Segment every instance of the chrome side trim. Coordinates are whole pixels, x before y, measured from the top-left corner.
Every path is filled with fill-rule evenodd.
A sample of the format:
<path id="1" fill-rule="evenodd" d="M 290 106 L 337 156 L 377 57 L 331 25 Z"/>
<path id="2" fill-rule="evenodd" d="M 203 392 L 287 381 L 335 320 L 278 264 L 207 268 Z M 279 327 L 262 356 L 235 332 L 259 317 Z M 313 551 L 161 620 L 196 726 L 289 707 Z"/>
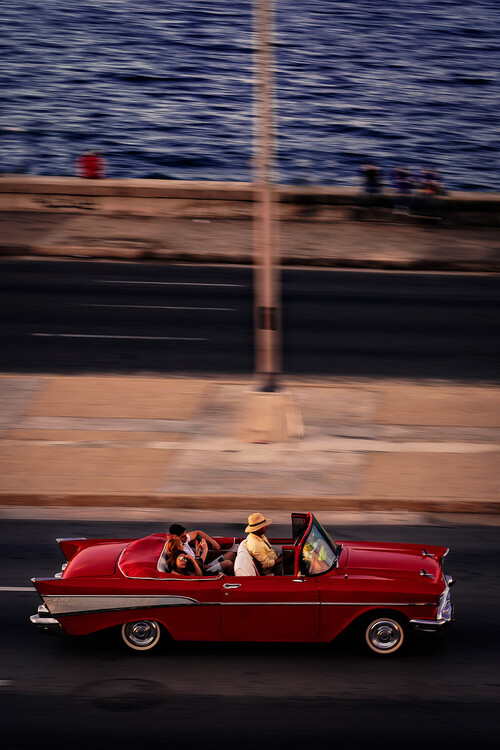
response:
<path id="1" fill-rule="evenodd" d="M 135 609 L 180 606 L 191 606 L 201 604 L 198 600 L 193 598 L 175 595 L 168 596 L 132 596 L 80 595 L 43 595 L 42 597 L 51 614 L 56 615 L 80 614 L 128 609 Z"/>
<path id="2" fill-rule="evenodd" d="M 56 538 L 56 541 L 58 544 L 62 542 L 81 541 L 85 541 L 88 539 L 85 537 L 71 537 L 69 538 Z"/>
<path id="3" fill-rule="evenodd" d="M 158 581 L 158 583 L 175 583 L 177 580 L 180 583 L 185 583 L 188 581 L 200 583 L 210 583 L 210 581 L 216 581 L 220 578 L 224 578 L 224 573 L 221 573 L 217 576 L 203 576 L 203 578 L 189 578 L 186 576 L 172 576 L 172 578 L 155 578 L 151 576 L 129 576 L 118 566 L 119 569 L 122 576 L 130 581 Z"/>
<path id="4" fill-rule="evenodd" d="M 221 606 L 318 606 L 320 602 L 253 602 L 238 602 L 225 601 L 221 602 Z"/>
<path id="5" fill-rule="evenodd" d="M 90 595 L 69 594 L 67 595 L 46 595 L 42 596 L 45 606 L 45 610 L 52 615 L 59 616 L 76 615 L 138 609 L 167 608 L 185 606 L 251 606 L 268 607 L 293 606 L 297 607 L 308 606 L 355 606 L 374 607 L 435 606 L 435 602 L 339 602 L 297 601 L 218 601 L 202 602 L 192 597 L 179 595 L 150 596 Z"/>
<path id="6" fill-rule="evenodd" d="M 396 606 L 400 607 L 405 606 L 435 606 L 436 602 L 321 602 L 321 606 L 378 606 L 383 607 Z"/>
<path id="7" fill-rule="evenodd" d="M 221 606 L 377 606 L 381 607 L 424 606 L 435 606 L 436 602 L 315 602 L 262 602 L 258 601 L 250 602 L 240 602 L 222 601 Z"/>

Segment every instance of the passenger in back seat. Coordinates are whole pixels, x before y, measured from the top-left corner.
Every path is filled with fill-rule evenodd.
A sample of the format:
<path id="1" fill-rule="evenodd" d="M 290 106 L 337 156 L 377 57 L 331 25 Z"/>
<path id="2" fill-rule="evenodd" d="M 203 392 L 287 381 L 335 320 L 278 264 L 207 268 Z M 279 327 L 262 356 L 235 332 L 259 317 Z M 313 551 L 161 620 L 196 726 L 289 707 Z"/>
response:
<path id="1" fill-rule="evenodd" d="M 186 528 L 180 524 L 175 523 L 170 526 L 169 533 L 176 535 L 180 538 L 185 552 L 196 560 L 205 575 L 216 575 L 221 572 L 227 575 L 232 575 L 234 570 L 234 561 L 236 556 L 235 552 L 231 551 L 223 552 L 218 542 L 201 530 L 187 532 Z M 216 558 L 207 564 L 205 562 L 207 554 L 209 544 L 217 554 Z M 193 541 L 195 544 L 195 551 L 191 545 Z"/>
<path id="2" fill-rule="evenodd" d="M 184 550 L 177 550 L 168 558 L 167 563 L 170 573 L 175 576 L 182 576 L 189 577 L 194 576 L 201 577 L 203 574 L 197 562 L 190 556 L 185 553 Z"/>
<path id="3" fill-rule="evenodd" d="M 171 558 L 174 553 L 179 551 L 183 551 L 184 548 L 181 540 L 178 536 L 170 535 L 166 542 L 162 553 L 159 559 L 157 568 L 159 572 L 170 572 L 168 562 L 169 558 Z"/>

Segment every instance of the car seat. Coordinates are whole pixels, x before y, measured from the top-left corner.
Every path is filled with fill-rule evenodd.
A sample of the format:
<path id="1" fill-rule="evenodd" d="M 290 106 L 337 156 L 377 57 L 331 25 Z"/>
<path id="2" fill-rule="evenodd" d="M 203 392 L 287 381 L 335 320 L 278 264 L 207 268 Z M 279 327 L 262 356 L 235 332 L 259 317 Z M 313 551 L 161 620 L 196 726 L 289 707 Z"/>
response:
<path id="1" fill-rule="evenodd" d="M 243 540 L 238 547 L 236 558 L 234 564 L 234 576 L 256 576 L 260 575 L 254 559 L 249 552 Z"/>

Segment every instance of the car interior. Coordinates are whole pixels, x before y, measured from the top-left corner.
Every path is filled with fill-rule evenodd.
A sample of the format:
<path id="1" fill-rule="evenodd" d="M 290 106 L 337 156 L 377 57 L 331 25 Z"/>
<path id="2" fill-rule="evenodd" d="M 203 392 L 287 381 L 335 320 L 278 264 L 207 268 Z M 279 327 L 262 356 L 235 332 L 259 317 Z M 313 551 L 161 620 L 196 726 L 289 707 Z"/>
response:
<path id="1" fill-rule="evenodd" d="M 119 561 L 119 568 L 126 577 L 137 578 L 162 578 L 169 575 L 165 566 L 164 550 L 166 538 L 164 534 L 154 534 L 149 537 L 132 542 L 123 552 Z M 286 538 L 272 540 L 273 546 L 283 558 L 283 576 L 294 576 L 300 569 L 300 548 L 308 527 L 308 515 L 304 513 L 292 513 L 292 538 Z M 223 551 L 233 549 L 237 551 L 234 569 L 234 576 L 257 576 L 262 575 L 258 565 L 247 549 L 244 543 L 245 539 L 232 537 L 216 537 Z M 218 554 L 212 551 L 207 558 L 208 561 Z"/>

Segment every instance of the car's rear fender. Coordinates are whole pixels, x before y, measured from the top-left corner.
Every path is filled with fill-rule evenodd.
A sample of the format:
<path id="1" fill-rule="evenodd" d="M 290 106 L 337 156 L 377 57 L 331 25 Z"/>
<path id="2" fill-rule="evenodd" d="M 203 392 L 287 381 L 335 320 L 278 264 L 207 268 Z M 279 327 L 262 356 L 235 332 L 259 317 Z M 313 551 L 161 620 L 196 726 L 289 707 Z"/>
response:
<path id="1" fill-rule="evenodd" d="M 93 546 L 112 543 L 118 543 L 122 542 L 125 544 L 134 540 L 132 539 L 118 539 L 114 538 L 106 539 L 89 539 L 82 537 L 78 538 L 58 538 L 56 540 L 59 545 L 62 552 L 68 562 L 79 552 L 84 549 Z"/>
<path id="2" fill-rule="evenodd" d="M 95 611 L 73 613 L 64 611 L 74 596 L 68 592 L 67 583 L 64 579 L 53 577 L 55 578 L 35 578 L 31 579 L 43 603 L 45 615 L 58 621 L 67 635 L 85 635 L 119 626 L 125 623 L 143 619 L 155 620 L 170 634 L 163 612 L 159 609 L 147 607 L 130 610 L 124 609 L 117 609 L 113 611 Z M 82 597 L 92 599 L 92 594 L 84 582 L 78 592 Z"/>
<path id="3" fill-rule="evenodd" d="M 59 616 L 58 619 L 67 635 L 85 635 L 118 627 L 129 622 L 133 622 L 141 620 L 150 620 L 158 623 L 167 634 L 171 637 L 169 630 L 163 619 L 149 609 L 136 609 L 133 613 L 121 611 L 102 613 L 97 616 L 91 613 L 76 615 Z"/>

